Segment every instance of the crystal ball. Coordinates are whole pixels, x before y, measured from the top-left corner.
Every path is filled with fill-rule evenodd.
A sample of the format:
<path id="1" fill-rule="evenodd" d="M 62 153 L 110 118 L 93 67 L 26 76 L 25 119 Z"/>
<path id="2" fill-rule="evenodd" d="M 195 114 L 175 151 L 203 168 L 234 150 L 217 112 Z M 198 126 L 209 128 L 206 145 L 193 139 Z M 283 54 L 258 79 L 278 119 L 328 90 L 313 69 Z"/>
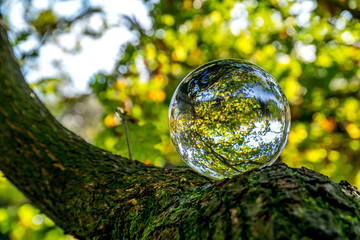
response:
<path id="1" fill-rule="evenodd" d="M 270 165 L 275 162 L 286 144 L 290 127 L 290 111 L 288 102 L 280 86 L 272 76 L 259 66 L 246 61 L 234 59 L 215 60 L 204 64 L 187 75 L 178 86 L 171 100 L 169 111 L 169 122 L 170 136 L 177 151 L 185 163 L 198 172 L 206 176 L 216 179 L 227 178 L 255 168 L 259 168 Z"/>

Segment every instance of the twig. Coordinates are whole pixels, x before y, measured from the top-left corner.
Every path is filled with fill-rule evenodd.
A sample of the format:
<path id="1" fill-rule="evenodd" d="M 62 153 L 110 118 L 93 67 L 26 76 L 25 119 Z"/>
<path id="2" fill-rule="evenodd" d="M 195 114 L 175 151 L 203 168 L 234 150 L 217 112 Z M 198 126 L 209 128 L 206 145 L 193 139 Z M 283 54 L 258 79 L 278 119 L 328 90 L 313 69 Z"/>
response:
<path id="1" fill-rule="evenodd" d="M 125 118 L 124 120 L 125 131 L 126 133 L 127 143 L 129 154 L 129 158 L 132 163 L 133 161 L 131 151 L 129 139 L 128 132 L 127 124 L 127 120 Z"/>
<path id="2" fill-rule="evenodd" d="M 134 162 L 132 158 L 131 150 L 130 145 L 128 132 L 127 123 L 128 116 L 122 108 L 118 107 L 117 109 L 116 107 L 116 114 L 120 120 L 124 122 L 125 131 L 126 135 L 128 149 L 129 155 L 129 159 L 132 164 Z"/>

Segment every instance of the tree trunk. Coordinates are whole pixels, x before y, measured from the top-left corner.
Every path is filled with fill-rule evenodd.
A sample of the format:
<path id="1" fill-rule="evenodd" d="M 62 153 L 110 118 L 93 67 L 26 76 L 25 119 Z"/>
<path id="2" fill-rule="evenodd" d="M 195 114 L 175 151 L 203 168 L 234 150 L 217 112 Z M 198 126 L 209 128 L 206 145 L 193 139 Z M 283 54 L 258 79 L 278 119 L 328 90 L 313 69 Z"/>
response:
<path id="1" fill-rule="evenodd" d="M 278 164 L 242 174 L 231 179 L 213 182 L 185 167 L 166 169 L 145 165 L 136 161 L 132 163 L 127 159 L 90 145 L 82 139 L 59 124 L 43 105 L 25 82 L 7 39 L 4 27 L 0 25 L 0 169 L 29 199 L 67 233 L 71 234 L 80 239 L 312 239 L 360 239 L 360 193 L 345 180 L 338 184 L 334 183 L 325 176 L 305 168 L 295 169 L 282 164 Z"/>

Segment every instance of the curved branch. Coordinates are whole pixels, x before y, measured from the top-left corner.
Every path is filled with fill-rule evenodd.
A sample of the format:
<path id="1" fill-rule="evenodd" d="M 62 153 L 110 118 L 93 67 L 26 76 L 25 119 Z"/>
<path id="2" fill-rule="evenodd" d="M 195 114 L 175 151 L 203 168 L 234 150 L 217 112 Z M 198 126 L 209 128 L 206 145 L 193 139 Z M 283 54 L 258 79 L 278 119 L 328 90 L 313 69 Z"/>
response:
<path id="1" fill-rule="evenodd" d="M 109 220 L 127 205 L 132 205 L 133 199 L 139 199 L 139 196 L 152 193 L 165 186 L 173 186 L 169 193 L 179 193 L 192 186 L 200 184 L 208 180 L 196 174 L 186 168 L 179 168 L 172 170 L 167 170 L 151 166 L 147 166 L 139 162 L 132 163 L 127 159 L 120 157 L 91 145 L 59 124 L 44 106 L 25 82 L 7 39 L 5 29 L 0 25 L 0 153 L 0 167 L 9 180 L 13 182 L 31 201 L 67 232 L 81 238 L 86 236 L 97 235 L 107 230 Z M 107 215 L 107 219 L 102 218 Z"/>
<path id="2" fill-rule="evenodd" d="M 345 10 L 351 13 L 354 18 L 360 19 L 360 13 L 359 6 L 356 7 L 358 8 L 350 8 L 348 1 L 332 0 L 317 0 L 319 5 L 327 9 L 333 16 L 338 10 L 343 11 Z"/>

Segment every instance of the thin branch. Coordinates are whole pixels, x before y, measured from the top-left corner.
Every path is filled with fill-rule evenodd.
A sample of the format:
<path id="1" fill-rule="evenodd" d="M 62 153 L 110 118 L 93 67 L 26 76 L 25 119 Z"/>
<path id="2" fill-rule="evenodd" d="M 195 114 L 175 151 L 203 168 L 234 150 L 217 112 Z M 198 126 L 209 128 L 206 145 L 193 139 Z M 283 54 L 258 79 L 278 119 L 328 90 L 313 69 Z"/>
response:
<path id="1" fill-rule="evenodd" d="M 342 11 L 346 10 L 352 14 L 354 18 L 360 19 L 360 14 L 359 5 L 357 8 L 353 9 L 348 5 L 348 1 L 329 0 L 318 0 L 319 5 L 325 6 L 331 10 L 335 10 L 338 9 Z M 333 11 L 332 14 L 334 14 Z"/>

